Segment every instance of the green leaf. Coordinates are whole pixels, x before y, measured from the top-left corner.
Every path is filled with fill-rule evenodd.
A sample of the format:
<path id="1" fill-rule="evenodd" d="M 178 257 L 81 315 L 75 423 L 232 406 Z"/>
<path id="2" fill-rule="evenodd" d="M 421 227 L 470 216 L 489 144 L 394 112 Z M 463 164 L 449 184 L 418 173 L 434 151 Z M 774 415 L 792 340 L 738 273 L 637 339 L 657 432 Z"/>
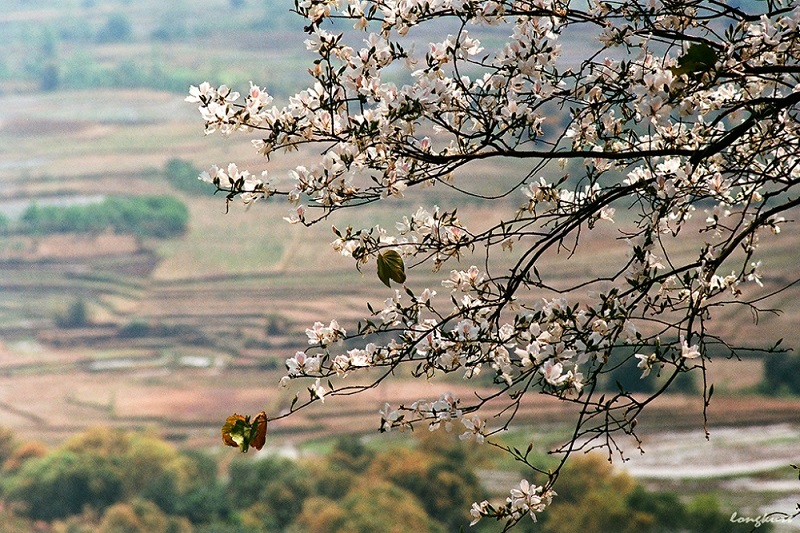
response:
<path id="1" fill-rule="evenodd" d="M 235 414 L 228 417 L 222 428 L 222 436 L 223 440 L 226 445 L 239 448 L 245 453 L 249 448 L 251 437 L 251 428 L 248 418 Z"/>
<path id="2" fill-rule="evenodd" d="M 398 252 L 390 250 L 383 253 L 378 252 L 377 259 L 377 273 L 379 278 L 387 287 L 391 287 L 390 280 L 400 284 L 404 283 L 406 279 L 403 260 Z"/>
<path id="3" fill-rule="evenodd" d="M 685 54 L 678 58 L 678 66 L 672 68 L 672 73 L 678 76 L 682 74 L 693 74 L 710 72 L 714 67 L 718 59 L 715 50 L 707 44 L 703 43 L 695 43 L 688 48 Z"/>

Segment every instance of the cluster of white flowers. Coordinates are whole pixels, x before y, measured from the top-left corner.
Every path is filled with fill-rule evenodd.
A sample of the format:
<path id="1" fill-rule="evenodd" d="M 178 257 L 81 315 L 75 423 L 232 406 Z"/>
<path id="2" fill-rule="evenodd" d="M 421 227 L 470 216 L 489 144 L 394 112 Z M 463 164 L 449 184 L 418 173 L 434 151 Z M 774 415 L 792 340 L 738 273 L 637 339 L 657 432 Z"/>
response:
<path id="1" fill-rule="evenodd" d="M 534 521 L 537 519 L 535 513 L 542 512 L 546 506 L 550 504 L 552 497 L 556 494 L 552 491 L 546 491 L 540 486 L 531 485 L 528 481 L 523 479 L 520 483 L 519 488 L 511 489 L 511 494 L 508 500 L 512 513 L 522 515 L 529 514 Z"/>
<path id="2" fill-rule="evenodd" d="M 310 349 L 286 360 L 287 375 L 282 379 L 313 378 L 309 403 L 340 392 L 319 382 L 379 367 L 381 380 L 405 365 L 419 378 L 457 371 L 470 381 L 489 367 L 494 376 L 492 398 L 505 394 L 512 404 L 533 390 L 576 403 L 591 414 L 640 407 L 625 391 L 598 400 L 604 375 L 621 365 L 638 365 L 642 379 L 653 379 L 650 373 L 704 371 L 706 322 L 719 306 L 745 300 L 762 287 L 775 287 L 758 256 L 760 238 L 781 234 L 785 211 L 796 206 L 800 171 L 800 6 L 766 7 L 763 17 L 742 16 L 746 9 L 662 2 L 611 2 L 591 0 L 579 6 L 557 0 L 299 0 L 296 10 L 307 19 L 307 49 L 317 57 L 309 70 L 314 82 L 278 106 L 264 88 L 254 85 L 242 96 L 228 87 L 192 86 L 187 100 L 198 105 L 207 133 L 252 132 L 254 148 L 267 159 L 309 145 L 319 148 L 320 157 L 289 170 L 286 181 L 272 183 L 234 165 L 213 167 L 199 178 L 248 203 L 264 197 L 285 197 L 289 204 L 288 222 L 311 225 L 344 208 L 408 196 L 410 187 L 440 185 L 463 191 L 456 171 L 475 160 L 536 160 L 528 173 L 495 197 L 497 220 L 464 226 L 454 210 L 424 205 L 391 227 L 334 228 L 333 250 L 355 260 L 357 268 L 389 258 L 410 268 L 429 266 L 436 271 L 476 250 L 485 257 L 448 265 L 442 283 L 447 299 L 427 288 L 417 293 L 412 271 L 402 284 L 350 334 L 335 321 L 306 329 Z M 491 438 L 481 400 L 462 401 L 447 393 L 435 400 L 381 409 L 381 430 L 406 429 L 421 421 L 431 429 L 465 427 L 460 438 L 480 442 Z M 564 272 L 540 272 L 545 256 L 579 254 L 582 238 L 600 221 L 612 222 L 631 252 L 615 256 L 602 278 L 576 281 Z M 501 509 L 475 503 L 471 514 L 514 520 L 541 512 L 555 493 L 523 481 Z M 592 416 L 580 418 L 575 435 L 633 430 L 632 421 Z M 596 51 L 576 60 L 561 44 L 577 32 L 596 35 Z M 442 18 L 461 21 L 430 43 L 419 43 L 417 29 Z M 567 174 L 556 178 L 549 162 L 558 163 Z M 352 32 L 328 20 L 350 19 Z M 354 348 L 350 341 L 372 335 L 368 343 Z M 500 409 L 500 416 L 514 417 L 515 409 Z"/>
<path id="3" fill-rule="evenodd" d="M 442 264 L 452 257 L 459 255 L 463 246 L 470 242 L 471 236 L 467 229 L 453 212 L 440 211 L 435 205 L 432 213 L 421 207 L 417 211 L 411 218 L 404 216 L 402 221 L 396 223 L 395 227 L 398 233 L 394 236 L 388 229 L 378 225 L 370 229 L 353 230 L 350 226 L 343 232 L 334 228 L 337 238 L 330 244 L 335 251 L 345 256 L 353 257 L 359 265 L 367 263 L 370 257 L 389 247 L 406 257 L 429 252 L 433 253 L 436 264 Z"/>
<path id="4" fill-rule="evenodd" d="M 332 320 L 328 327 L 320 322 L 315 322 L 312 328 L 306 329 L 306 334 L 308 338 L 308 344 L 314 346 L 326 346 L 346 338 L 346 330 L 340 326 L 336 320 Z"/>
<path id="5" fill-rule="evenodd" d="M 349 371 L 374 365 L 376 357 L 380 357 L 378 346 L 373 343 L 368 343 L 364 349 L 360 349 L 356 348 L 348 351 L 344 354 L 337 355 L 333 360 L 332 365 L 338 375 L 342 376 L 346 375 Z"/>
<path id="6" fill-rule="evenodd" d="M 436 401 L 421 400 L 415 401 L 409 407 L 403 406 L 393 410 L 387 402 L 381 412 L 381 431 L 390 431 L 395 428 L 402 430 L 409 427 L 413 427 L 415 421 L 427 421 L 430 432 L 442 428 L 449 432 L 453 430 L 453 423 L 463 419 L 463 411 L 460 407 L 460 400 L 449 392 L 443 394 Z M 477 429 L 469 426 L 465 423 L 464 425 L 471 429 L 476 434 L 484 431 L 485 427 L 481 424 Z M 407 418 L 403 413 L 407 412 L 411 414 Z M 470 419 L 470 423 L 474 420 Z"/>
<path id="7" fill-rule="evenodd" d="M 470 525 L 474 525 L 483 517 L 506 518 L 513 521 L 518 521 L 527 514 L 535 522 L 537 518 L 536 514 L 544 511 L 547 506 L 551 504 L 553 497 L 557 495 L 552 489 L 546 489 L 542 486 L 533 485 L 523 478 L 518 487 L 511 489 L 506 505 L 498 509 L 494 509 L 487 500 L 480 503 L 473 503 L 470 513 L 473 519 Z"/>
<path id="8" fill-rule="evenodd" d="M 304 352 L 296 352 L 295 356 L 286 360 L 286 365 L 289 377 L 314 375 L 320 371 L 321 366 L 321 357 L 317 355 L 315 356 L 309 356 Z"/>
<path id="9" fill-rule="evenodd" d="M 477 267 L 473 265 L 467 271 L 452 270 L 448 279 L 442 281 L 442 286 L 451 289 L 454 293 L 455 291 L 468 292 L 479 289 L 485 280 L 485 274 L 481 273 Z"/>
<path id="10" fill-rule="evenodd" d="M 248 170 L 239 170 L 238 166 L 234 163 L 229 163 L 226 169 L 221 169 L 215 165 L 208 170 L 201 173 L 199 177 L 200 180 L 213 185 L 222 190 L 228 190 L 235 189 L 239 194 L 244 204 L 249 204 L 261 198 L 269 197 L 273 191 L 267 186 L 268 175 L 268 171 L 262 171 L 260 179 L 254 177 Z"/>

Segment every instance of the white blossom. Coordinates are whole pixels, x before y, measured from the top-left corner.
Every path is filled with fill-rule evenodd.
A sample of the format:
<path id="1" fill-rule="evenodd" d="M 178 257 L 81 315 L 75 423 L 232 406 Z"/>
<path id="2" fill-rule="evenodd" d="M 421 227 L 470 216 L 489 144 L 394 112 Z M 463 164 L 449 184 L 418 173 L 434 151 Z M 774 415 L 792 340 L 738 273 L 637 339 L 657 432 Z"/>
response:
<path id="1" fill-rule="evenodd" d="M 648 376 L 657 360 L 655 354 L 646 355 L 648 354 L 635 353 L 634 357 L 640 360 L 637 367 L 643 371 L 640 377 L 642 379 Z"/>
<path id="2" fill-rule="evenodd" d="M 470 418 L 462 417 L 462 423 L 467 430 L 458 437 L 462 440 L 474 440 L 479 444 L 484 443 L 485 423 L 478 415 L 474 415 Z"/>
<path id="3" fill-rule="evenodd" d="M 694 359 L 699 357 L 702 355 L 699 350 L 697 345 L 689 345 L 682 335 L 681 337 L 681 357 L 685 359 Z"/>

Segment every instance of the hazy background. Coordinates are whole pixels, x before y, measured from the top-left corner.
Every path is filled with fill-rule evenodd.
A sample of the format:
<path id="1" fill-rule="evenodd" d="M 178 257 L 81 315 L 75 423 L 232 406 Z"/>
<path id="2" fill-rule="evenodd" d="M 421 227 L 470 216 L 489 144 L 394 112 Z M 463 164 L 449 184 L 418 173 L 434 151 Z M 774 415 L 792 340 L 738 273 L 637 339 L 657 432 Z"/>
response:
<path id="1" fill-rule="evenodd" d="M 205 137 L 196 107 L 183 101 L 189 86 L 206 80 L 246 91 L 250 81 L 266 86 L 279 100 L 304 87 L 310 56 L 303 47 L 302 21 L 288 12 L 291 1 L 3 0 L 0 6 L 0 331 L 0 423 L 20 442 L 36 441 L 54 449 L 79 432 L 95 427 L 143 430 L 184 450 L 202 450 L 225 463 L 235 451 L 220 449 L 219 427 L 230 413 L 278 412 L 288 406 L 293 394 L 276 390 L 285 358 L 304 346 L 304 329 L 316 320 L 336 319 L 350 328 L 366 313 L 366 300 L 378 304 L 389 295 L 372 272 L 362 275 L 325 245 L 333 238 L 328 225 L 305 230 L 283 223 L 284 206 L 260 203 L 248 212 L 234 204 L 226 215 L 224 201 L 195 180 L 201 169 L 234 161 L 257 172 L 265 168 L 245 136 Z M 788 464 L 797 460 L 800 385 L 791 381 L 800 367 L 766 362 L 762 356 L 734 362 L 719 353 L 708 369 L 716 387 L 710 444 L 702 436 L 701 399 L 676 393 L 662 400 L 641 423 L 647 455 L 630 448 L 628 470 L 649 488 L 692 495 L 713 494 L 725 509 L 753 513 L 792 509 L 800 487 Z M 330 452 L 338 434 L 374 435 L 381 405 L 438 396 L 443 387 L 469 394 L 460 379 L 426 384 L 402 378 L 366 396 L 331 402 L 324 412 L 337 412 L 332 419 L 316 409 L 270 427 L 271 451 L 301 457 Z M 521 200 L 513 196 L 503 205 L 484 206 L 435 189 L 380 208 L 367 208 L 333 221 L 344 226 L 389 224 L 423 204 L 456 205 L 464 222 L 477 224 Z M 788 310 L 783 316 L 761 315 L 759 331 L 753 328 L 753 317 L 739 310 L 723 312 L 713 325 L 741 341 L 784 338 L 784 346 L 800 347 L 799 316 L 796 289 L 768 303 Z M 520 410 L 520 426 L 505 439 L 524 447 L 533 437 L 539 454 L 568 435 L 568 408 L 535 398 Z M 796 276 L 798 236 L 790 225 L 779 240 L 769 242 L 766 285 L 775 288 Z M 613 246 L 614 230 L 606 230 L 564 269 L 558 256 L 546 260 L 565 276 L 584 277 L 626 248 Z M 490 189 L 515 180 L 525 169 L 519 162 L 497 169 L 483 162 L 467 170 L 465 182 Z M 504 459 L 483 459 L 490 492 L 518 479 L 518 467 Z M 268 170 L 279 176 L 309 155 L 304 153 L 274 162 Z M 437 287 L 439 275 L 419 271 L 409 280 L 416 287 Z M 614 378 L 639 387 L 639 374 L 633 362 Z M 567 53 L 580 59 L 585 44 L 575 40 Z M 684 393 L 698 390 L 691 378 L 680 386 Z M 361 440 L 381 448 L 396 441 Z M 774 381 L 763 380 L 770 367 Z M 487 182 L 483 176 L 504 176 Z"/>

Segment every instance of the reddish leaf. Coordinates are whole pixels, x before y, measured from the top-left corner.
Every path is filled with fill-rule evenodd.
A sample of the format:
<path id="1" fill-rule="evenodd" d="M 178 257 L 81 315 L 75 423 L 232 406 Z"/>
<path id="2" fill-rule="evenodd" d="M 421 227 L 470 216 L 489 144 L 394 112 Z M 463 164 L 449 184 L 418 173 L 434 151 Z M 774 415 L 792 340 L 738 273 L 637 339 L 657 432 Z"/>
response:
<path id="1" fill-rule="evenodd" d="M 265 412 L 261 411 L 255 418 L 253 422 L 256 430 L 255 434 L 249 444 L 257 450 L 261 450 L 265 444 L 267 431 L 267 418 Z"/>

